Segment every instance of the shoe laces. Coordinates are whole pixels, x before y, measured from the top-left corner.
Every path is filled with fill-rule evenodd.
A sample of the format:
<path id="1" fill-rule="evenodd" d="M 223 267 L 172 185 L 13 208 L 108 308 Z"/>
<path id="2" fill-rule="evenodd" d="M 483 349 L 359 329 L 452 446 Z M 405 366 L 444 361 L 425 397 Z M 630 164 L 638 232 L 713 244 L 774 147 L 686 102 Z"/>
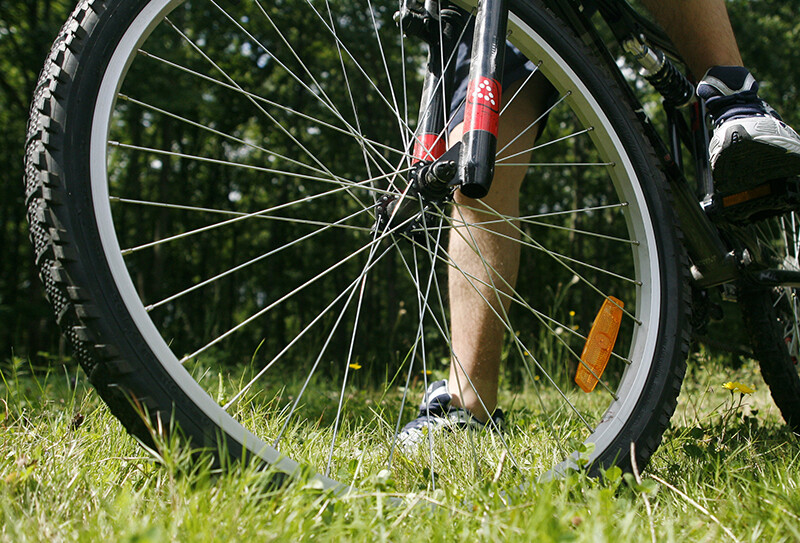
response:
<path id="1" fill-rule="evenodd" d="M 705 101 L 707 110 L 712 119 L 715 128 L 727 121 L 734 119 L 748 117 L 772 117 L 782 120 L 775 110 L 758 96 L 759 83 L 745 68 L 732 66 L 718 66 L 709 70 L 697 86 L 697 95 Z"/>

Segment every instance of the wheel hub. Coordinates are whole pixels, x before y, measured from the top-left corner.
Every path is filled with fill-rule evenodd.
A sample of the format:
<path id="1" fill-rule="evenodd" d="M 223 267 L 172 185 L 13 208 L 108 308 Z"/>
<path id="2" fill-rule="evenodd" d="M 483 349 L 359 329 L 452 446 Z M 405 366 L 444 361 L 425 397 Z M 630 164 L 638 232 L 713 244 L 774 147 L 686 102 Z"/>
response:
<path id="1" fill-rule="evenodd" d="M 400 233 L 407 234 L 419 230 L 430 222 L 424 219 L 427 213 L 450 199 L 454 190 L 453 180 L 456 176 L 456 162 L 444 156 L 436 161 L 421 161 L 414 165 L 409 176 L 409 186 L 404 192 L 396 194 L 387 194 L 382 196 L 377 203 L 376 223 L 375 228 L 379 233 L 389 232 L 395 230 Z"/>

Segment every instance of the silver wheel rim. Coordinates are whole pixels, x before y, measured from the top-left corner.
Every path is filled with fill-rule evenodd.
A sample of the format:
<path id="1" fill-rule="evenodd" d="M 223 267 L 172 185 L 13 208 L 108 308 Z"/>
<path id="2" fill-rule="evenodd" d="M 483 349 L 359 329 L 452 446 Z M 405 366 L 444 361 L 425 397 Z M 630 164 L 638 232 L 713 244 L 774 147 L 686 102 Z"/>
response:
<path id="1" fill-rule="evenodd" d="M 180 363 L 145 310 L 127 269 L 115 231 L 109 197 L 107 163 L 108 135 L 119 88 L 138 48 L 161 19 L 182 2 L 175 0 L 153 0 L 146 5 L 118 45 L 102 83 L 95 110 L 90 151 L 93 203 L 103 249 L 113 277 L 128 311 L 145 341 L 174 380 L 201 410 L 208 416 L 229 436 L 280 470 L 290 473 L 296 471 L 296 464 L 247 430 L 211 398 Z M 636 319 L 642 323 L 632 335 L 630 359 L 647 363 L 638 363 L 628 368 L 617 389 L 619 400 L 612 403 L 596 430 L 586 441 L 596 445 L 590 461 L 604 452 L 630 418 L 645 386 L 654 358 L 657 337 L 651 330 L 658 330 L 661 317 L 660 271 L 657 256 L 649 252 L 655 244 L 655 235 L 643 193 L 637 183 L 626 183 L 625 178 L 636 179 L 636 174 L 610 122 L 567 65 L 557 61 L 542 68 L 557 88 L 569 84 L 575 91 L 570 98 L 574 111 L 585 116 L 585 126 L 604 126 L 592 133 L 592 140 L 615 165 L 613 179 L 622 199 L 631 205 L 625 214 L 632 238 L 648 241 L 634 249 L 634 261 L 641 284 L 637 290 Z M 535 32 L 516 16 L 511 16 L 510 27 L 519 47 L 532 58 L 560 59 L 555 51 L 539 44 Z M 553 469 L 557 473 L 576 465 L 574 455 Z M 339 487 L 339 483 L 323 477 L 325 486 Z"/>

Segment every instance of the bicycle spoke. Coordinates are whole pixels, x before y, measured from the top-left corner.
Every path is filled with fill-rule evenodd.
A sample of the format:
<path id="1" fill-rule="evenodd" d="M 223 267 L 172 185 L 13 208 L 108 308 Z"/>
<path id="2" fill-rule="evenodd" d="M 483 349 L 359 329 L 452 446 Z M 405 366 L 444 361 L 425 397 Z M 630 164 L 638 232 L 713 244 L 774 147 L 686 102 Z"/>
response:
<path id="1" fill-rule="evenodd" d="M 515 468 L 519 469 L 519 465 L 514 455 L 502 434 L 502 431 L 492 417 L 483 399 L 478 392 L 468 372 L 464 371 L 464 367 L 451 347 L 451 363 L 455 363 L 459 366 L 469 385 L 475 394 L 484 411 L 489 414 L 488 424 L 499 437 L 505 451 Z M 445 217 L 440 217 L 439 226 L 436 231 L 437 235 L 434 245 L 437 249 L 436 253 L 432 251 L 430 246 L 431 240 L 430 234 L 426 235 L 425 240 L 427 245 L 427 249 L 426 253 L 430 255 L 431 273 L 431 277 L 434 277 L 433 272 L 440 247 L 440 238 Z M 473 462 L 476 468 L 476 471 L 480 472 L 480 465 L 478 460 L 477 451 L 472 434 L 468 434 L 473 456 Z M 441 291 L 437 281 L 436 286 L 436 291 L 440 309 L 444 314 L 444 308 L 441 296 Z M 445 319 L 445 328 L 442 333 L 444 337 L 450 338 Z M 430 305 L 426 303 L 426 307 L 433 316 L 433 309 Z M 463 390 L 459 381 L 456 384 L 458 390 Z M 456 372 L 456 380 L 460 381 L 458 372 Z"/>
<path id="2" fill-rule="evenodd" d="M 598 238 L 618 243 L 629 245 L 638 245 L 640 242 L 636 240 L 627 239 L 584 230 L 547 223 L 530 219 L 518 219 L 510 217 L 505 217 L 499 222 L 513 221 L 520 221 L 526 224 L 564 231 L 585 236 Z M 482 226 L 486 223 L 474 223 L 469 226 Z M 495 220 L 493 224 L 498 223 Z M 489 230 L 483 227 L 483 230 Z"/>
<path id="3" fill-rule="evenodd" d="M 392 104 L 386 97 L 383 92 L 371 78 L 368 73 L 358 61 L 347 46 L 339 40 L 332 28 L 328 24 L 323 15 L 313 6 L 309 0 L 306 0 L 307 4 L 320 20 L 326 29 L 334 38 L 344 52 L 347 53 L 347 57 L 352 61 L 357 69 L 364 77 L 376 93 L 376 96 L 392 111 Z M 398 113 L 397 118 L 402 124 L 403 127 L 408 134 L 413 134 L 413 130 L 403 120 Z"/>
<path id="4" fill-rule="evenodd" d="M 464 227 L 470 239 L 464 238 L 463 234 L 459 233 L 470 248 L 478 256 L 491 283 L 490 287 L 500 301 L 498 293 L 503 290 L 498 288 L 494 281 L 493 277 L 496 277 L 502 281 L 504 286 L 514 293 L 515 291 L 513 286 L 507 283 L 500 273 L 490 264 L 486 260 L 481 253 L 477 243 L 471 233 L 469 225 Z M 470 285 L 479 294 L 483 301 L 492 312 L 501 322 L 508 332 L 514 334 L 514 328 L 509 322 L 507 313 L 502 302 L 499 304 L 500 310 L 496 309 L 474 284 L 470 280 Z M 544 373 L 561 396 L 566 401 L 590 432 L 594 431 L 593 427 L 585 420 L 580 412 L 561 390 L 554 381 L 533 356 L 532 358 L 539 369 Z M 459 271 L 463 272 L 454 261 L 453 264 Z M 514 335 L 516 341 L 521 341 Z M 456 211 L 460 213 L 457 207 Z"/>
<path id="5" fill-rule="evenodd" d="M 627 207 L 628 203 L 622 203 L 618 204 L 614 204 L 586 207 L 578 209 L 574 209 L 527 215 L 515 217 L 497 213 L 498 219 L 472 222 L 471 226 L 484 226 L 501 223 L 510 220 L 515 220 L 524 223 L 536 219 L 560 217 L 570 215 L 618 209 Z M 485 211 L 485 210 L 459 203 L 459 207 L 472 211 Z M 451 218 L 451 224 L 460 225 L 464 223 L 455 218 Z"/>
<path id="6" fill-rule="evenodd" d="M 248 213 L 221 209 L 207 208 L 159 202 L 130 199 L 112 196 L 108 197 L 110 202 L 141 206 L 187 211 L 202 213 L 223 215 L 237 217 L 243 217 L 249 215 Z M 278 221 L 317 226 L 333 227 L 348 230 L 352 230 L 364 232 L 370 232 L 372 228 L 340 223 L 341 221 L 334 223 L 304 219 L 293 217 L 285 217 L 274 215 L 258 215 L 252 218 L 255 218 L 270 221 Z"/>
<path id="7" fill-rule="evenodd" d="M 399 170 L 377 176 L 368 180 L 359 182 L 350 181 L 334 176 L 328 178 L 308 175 L 295 172 L 246 164 L 232 161 L 211 158 L 154 148 L 133 145 L 115 141 L 109 141 L 108 145 L 112 147 L 166 156 L 231 167 L 240 168 L 257 172 L 281 175 L 301 179 L 339 185 L 349 185 L 344 188 L 358 187 L 382 179 L 389 179 L 408 170 Z M 371 187 L 368 189 L 388 194 L 392 194 L 388 191 L 376 189 Z"/>
<path id="8" fill-rule="evenodd" d="M 572 91 L 569 91 L 563 95 L 559 97 L 557 101 L 548 108 L 542 113 L 531 123 L 502 147 L 497 153 L 498 156 L 504 154 L 502 153 L 527 133 L 550 114 L 556 107 L 572 94 Z"/>
<path id="9" fill-rule="evenodd" d="M 371 267 L 372 261 L 378 246 L 374 240 L 381 235 L 376 231 L 374 235 L 372 245 L 364 267 L 358 278 L 359 290 L 358 302 L 356 304 L 356 312 L 353 323 L 348 352 L 345 363 L 344 374 L 336 414 L 327 463 L 325 471 L 325 477 L 330 474 L 335 446 L 342 414 L 342 410 L 349 372 L 353 363 L 353 355 L 356 337 L 363 307 L 365 290 L 367 279 L 367 272 Z"/>
<path id="10" fill-rule="evenodd" d="M 402 421 L 414 368 L 414 363 L 417 356 L 417 352 L 422 336 L 422 332 L 418 326 L 416 336 L 408 356 L 409 364 L 404 388 L 400 403 L 389 453 L 387 461 L 387 469 L 391 469 L 392 463 L 397 445 L 397 437 L 400 433 Z M 402 253 L 398 253 L 402 262 L 406 265 L 406 269 L 408 273 L 413 275 L 405 260 L 405 258 Z M 396 246 L 397 241 L 393 239 L 393 244 Z"/>
<path id="11" fill-rule="evenodd" d="M 138 246 L 122 250 L 121 255 L 127 256 L 136 252 L 172 242 L 177 240 L 184 239 L 219 228 L 229 226 L 244 221 L 258 218 L 272 212 L 282 210 L 338 193 L 347 192 L 354 187 L 367 182 L 342 187 L 314 195 L 287 203 L 282 204 L 258 211 L 244 214 L 240 216 L 175 235 L 163 239 Z M 372 209 L 370 208 L 363 208 L 366 210 Z"/>
<path id="12" fill-rule="evenodd" d="M 289 343 L 268 363 L 234 396 L 223 407 L 226 411 L 251 388 L 270 369 L 294 346 L 300 342 L 305 336 L 344 296 L 348 294 L 348 299 L 337 317 L 336 323 L 333 327 L 307 378 L 302 390 L 304 392 L 319 364 L 335 331 L 338 327 L 344 316 L 351 300 L 362 277 L 358 276 L 350 284 L 306 325 L 300 333 Z M 274 442 L 276 447 L 289 420 L 299 404 L 302 394 L 299 394 L 289 414 L 283 428 Z M 366 268 L 368 272 L 389 252 L 388 248 Z"/>
<path id="13" fill-rule="evenodd" d="M 334 32 L 334 41 L 345 82 L 345 87 L 347 91 L 348 100 L 352 111 L 357 133 L 362 133 L 360 118 L 354 99 L 353 92 L 342 52 L 338 41 L 338 37 L 335 33 L 335 26 L 329 2 L 325 1 L 328 13 L 330 24 Z M 361 149 L 365 164 L 367 175 L 371 175 L 369 160 L 365 146 L 362 143 Z M 397 114 L 396 103 L 393 111 Z"/>
<path id="14" fill-rule="evenodd" d="M 528 75 L 523 82 L 519 86 L 515 92 L 507 102 L 503 106 L 500 112 L 501 117 L 506 111 L 514 102 L 522 91 L 532 79 L 534 75 L 538 73 L 541 66 L 541 61 L 535 67 Z"/>
<path id="15" fill-rule="evenodd" d="M 417 334 L 420 347 L 423 374 L 423 389 L 427 392 L 429 388 L 428 378 L 427 355 L 425 347 L 424 328 L 426 305 L 425 299 L 427 296 L 427 291 L 424 297 L 422 293 L 422 288 L 417 288 L 418 323 L 419 322 Z M 436 491 L 436 486 L 434 472 L 434 448 L 430 409 L 430 405 L 427 400 L 425 403 L 426 410 L 425 414 L 429 430 L 427 433 L 427 444 L 430 470 L 430 482 L 431 490 Z M 419 265 L 416 248 L 414 248 L 413 254 L 413 261 L 414 283 L 420 287 L 422 287 L 419 275 Z M 430 273 L 426 289 L 430 289 L 431 284 L 430 280 L 434 272 L 433 268 Z"/>
<path id="16" fill-rule="evenodd" d="M 585 342 L 588 338 L 573 329 L 566 323 L 560 321 L 533 307 L 516 292 L 508 293 L 498 290 L 497 294 L 511 303 L 517 305 L 532 314 L 552 331 L 558 328 L 562 328 L 566 332 Z M 437 260 L 447 266 L 456 268 L 463 276 L 476 284 L 489 288 L 493 288 L 491 284 L 473 274 L 468 273 L 454 265 L 452 260 L 441 255 L 437 255 Z M 612 352 L 611 356 L 620 361 L 630 365 L 632 361 L 616 353 Z M 535 249 L 544 251 L 545 250 L 532 244 L 524 244 Z M 441 333 L 444 328 L 437 321 L 437 327 Z M 407 273 L 411 274 L 409 265 L 405 263 Z M 619 278 L 629 282 L 633 281 L 629 279 L 621 276 Z M 460 221 L 450 218 L 447 219 L 455 223 Z M 420 246 L 418 241 L 411 241 L 416 246 Z M 614 276 L 613 273 L 600 269 L 610 275 Z M 640 284 L 641 282 L 635 280 L 634 284 Z M 588 262 L 582 264 L 589 266 Z"/>
<path id="17" fill-rule="evenodd" d="M 193 359 L 221 341 L 254 321 L 274 308 L 315 283 L 339 268 L 365 251 L 370 250 L 392 232 L 386 232 L 361 248 L 326 269 L 322 272 L 313 277 L 269 305 L 222 334 L 194 352 L 184 357 L 180 361 L 182 364 L 189 360 Z M 395 228 L 402 228 L 403 222 Z"/>
<path id="18" fill-rule="evenodd" d="M 265 116 L 296 145 L 319 166 L 332 177 L 336 177 L 317 158 L 313 153 L 312 153 L 271 115 L 264 108 L 259 105 L 257 101 L 251 98 L 250 100 L 264 116 Z M 215 68 L 236 88 L 243 91 L 243 89 L 216 63 L 209 57 L 202 50 L 195 42 L 191 40 L 182 32 L 168 19 L 165 21 L 194 49 L 207 61 Z M 209 0 L 228 18 L 238 27 L 243 30 L 246 34 L 252 38 L 231 15 L 218 6 L 214 0 Z M 349 194 L 358 202 L 363 205 L 355 194 Z M 339 114 L 338 116 L 342 121 L 343 119 Z M 261 44 L 254 38 L 255 42 Z M 287 70 L 292 76 L 294 74 Z M 265 51 L 270 52 L 265 47 Z M 298 78 L 298 82 L 303 83 Z"/>
<path id="19" fill-rule="evenodd" d="M 397 118 L 401 141 L 404 149 L 409 149 L 411 146 L 407 131 L 402 130 L 402 126 L 409 126 L 408 121 L 407 98 L 404 94 L 404 102 L 405 114 L 401 116 L 401 111 L 397 99 L 397 94 L 394 83 L 386 56 L 386 52 L 380 37 L 379 26 L 375 18 L 375 11 L 370 0 L 367 1 L 372 23 L 372 27 L 379 50 L 388 84 L 393 106 L 392 110 L 395 114 Z M 401 29 L 397 28 L 400 33 L 401 53 L 401 58 L 406 58 L 403 51 L 404 43 L 404 36 Z M 403 89 L 405 93 L 405 63 L 401 63 Z"/>
<path id="20" fill-rule="evenodd" d="M 417 248 L 423 248 L 424 252 L 430 256 L 431 262 L 431 270 L 429 276 L 429 282 L 432 278 L 441 314 L 441 321 L 436 315 L 433 308 L 429 302 L 430 296 L 430 284 L 425 288 L 426 296 L 419 298 L 425 302 L 421 304 L 421 312 L 418 320 L 420 324 L 415 343 L 414 354 L 419 343 L 424 345 L 422 335 L 423 330 L 422 325 L 426 314 L 431 318 L 440 336 L 446 339 L 450 345 L 450 335 L 447 329 L 447 323 L 443 300 L 439 286 L 434 274 L 434 264 L 443 258 L 439 255 L 440 249 L 440 235 L 443 230 L 441 225 L 435 229 L 437 237 L 433 241 L 433 245 L 436 249 L 431 248 L 432 233 L 427 232 L 426 239 L 426 246 L 421 246 L 418 242 L 414 242 L 414 250 L 412 254 L 415 258 L 414 262 L 410 263 L 400 254 L 407 275 L 413 282 L 417 291 L 421 293 L 423 289 L 418 273 Z M 407 381 L 395 429 L 395 436 L 398 434 L 410 378 L 412 373 L 414 358 L 412 354 L 412 364 L 409 370 Z M 426 358 L 423 353 L 423 370 L 424 390 L 428 389 Z M 501 441 L 513 463 L 517 465 L 510 448 L 500 434 Z M 432 437 L 429 431 L 428 443 L 430 455 L 432 453 Z M 394 453 L 396 440 L 394 440 L 390 452 L 390 463 Z M 496 432 L 500 432 L 493 420 L 489 422 Z M 477 457 L 473 456 L 473 461 L 478 465 Z M 473 446 L 473 455 L 477 454 Z M 469 384 L 474 389 L 474 382 Z M 433 480 L 431 485 L 435 488 Z M 431 466 L 434 460 L 431 458 Z"/>
<path id="21" fill-rule="evenodd" d="M 251 266 L 268 258 L 270 258 L 291 247 L 307 241 L 323 233 L 333 227 L 339 226 L 339 223 L 343 223 L 369 210 L 364 210 L 360 210 L 332 224 L 327 224 L 311 233 L 286 243 L 279 247 L 232 268 L 194 285 L 184 290 L 155 303 L 146 306 L 145 310 L 149 312 L 165 304 L 172 302 L 185 295 L 212 284 L 226 277 Z M 298 222 L 291 219 L 286 219 L 292 222 Z"/>
<path id="22" fill-rule="evenodd" d="M 541 162 L 511 163 L 503 162 L 496 165 L 499 167 L 517 167 L 522 166 L 546 168 L 578 167 L 600 167 L 598 166 L 608 167 L 615 166 L 615 163 L 611 162 Z"/>
<path id="23" fill-rule="evenodd" d="M 339 56 L 349 99 L 354 114 L 355 128 L 348 123 L 327 94 L 324 88 L 307 68 L 305 63 L 297 54 L 295 49 L 274 22 L 263 7 L 259 0 L 255 1 L 262 14 L 269 22 L 276 31 L 293 56 L 299 63 L 314 85 L 321 93 L 320 99 L 326 104 L 328 108 L 348 129 L 349 134 L 353 136 L 363 134 L 353 98 L 353 94 L 344 61 L 340 50 Z M 360 143 L 368 176 L 372 176 L 370 161 L 374 161 L 374 157 L 367 152 L 367 141 L 356 139 Z M 282 64 L 280 65 L 292 76 L 309 92 L 316 97 L 317 93 L 303 83 L 301 79 L 295 76 L 292 70 Z M 263 49 L 275 59 L 274 55 L 256 39 L 247 33 Z M 374 153 L 378 158 L 382 158 L 379 153 Z M 338 40 L 335 39 L 336 43 L 338 48 Z M 236 26 L 241 26 L 235 21 Z"/>
<path id="24" fill-rule="evenodd" d="M 210 133 L 252 149 L 280 159 L 293 165 L 308 169 L 320 175 L 326 175 L 324 171 L 281 154 L 275 151 L 267 149 L 254 143 L 214 129 L 214 128 L 173 113 L 153 105 L 119 93 L 118 98 L 146 109 L 174 119 L 191 126 L 199 128 Z"/>
<path id="25" fill-rule="evenodd" d="M 542 244 L 531 237 L 514 224 L 512 220 L 506 221 L 525 238 L 529 240 L 536 248 L 542 251 L 552 258 L 560 265 L 566 269 L 587 286 L 593 290 L 605 300 L 610 300 L 610 295 L 597 288 L 592 282 L 587 280 L 583 275 L 563 261 L 559 259 L 557 254 L 543 246 Z M 635 324 L 641 325 L 643 323 L 626 309 L 621 308 L 624 314 L 631 318 Z M 492 212 L 491 208 L 485 206 L 488 211 Z M 634 241 L 630 245 L 637 245 L 638 243 Z"/>
<path id="26" fill-rule="evenodd" d="M 544 367 L 535 357 L 531 357 L 539 371 L 546 375 L 547 378 L 565 402 L 584 425 L 589 432 L 593 432 L 594 428 L 585 419 L 583 415 L 580 411 L 568 398 L 566 394 L 555 382 Z M 492 308 L 495 316 L 503 322 L 506 329 L 515 339 L 515 343 L 518 347 L 519 353 L 528 372 L 530 380 L 535 383 L 533 374 L 528 365 L 525 364 L 526 358 L 522 353 L 530 353 L 529 349 L 518 339 L 514 333 L 514 329 L 507 320 L 507 315 L 502 315 L 496 310 Z M 481 283 L 486 286 L 491 288 L 495 286 L 484 281 L 484 280 L 477 278 L 473 275 L 466 272 L 459 267 L 445 251 L 442 251 L 447 258 L 448 264 L 454 268 L 466 278 L 470 283 L 473 289 L 480 294 L 476 283 Z M 532 312 L 545 318 L 550 318 L 545 315 L 539 313 L 532 309 L 514 293 L 510 295 L 505 295 L 500 288 L 493 291 L 499 295 L 503 295 L 508 296 L 514 300 L 522 303 L 529 308 Z M 468 374 L 460 364 L 456 356 L 453 356 L 454 362 L 461 367 L 462 371 L 465 375 L 472 390 L 477 392 L 474 385 L 471 381 Z M 434 320 L 440 333 L 443 337 L 449 337 L 442 325 L 438 323 L 434 316 Z M 615 395 L 605 383 L 602 383 L 604 387 L 611 396 L 615 398 Z M 483 303 L 487 304 L 490 308 L 492 307 L 487 299 L 482 295 Z M 411 268 L 406 264 L 408 274 L 413 274 Z M 557 337 L 552 327 L 548 326 L 548 328 L 553 335 Z M 571 354 L 579 359 L 576 353 L 570 349 Z M 481 400 L 482 407 L 488 412 L 485 406 Z M 497 270 L 492 270 L 492 273 L 497 273 Z M 480 258 L 485 264 L 485 259 Z M 426 238 L 430 238 L 429 232 Z M 477 256 L 480 256 L 479 251 Z M 494 430 L 500 430 L 496 428 Z"/>
<path id="27" fill-rule="evenodd" d="M 552 378 L 544 367 L 535 357 L 531 356 L 535 366 L 544 374 L 550 383 L 565 402 L 575 413 L 584 424 L 589 431 L 593 431 L 591 426 L 583 417 L 576 406 L 569 400 L 566 394 Z M 505 329 L 514 337 L 515 344 L 520 346 L 519 352 L 530 352 L 526 346 L 516 337 L 512 326 L 502 319 L 499 313 L 493 310 L 495 316 L 503 322 Z M 479 281 L 478 279 L 459 268 L 449 255 L 445 255 L 451 265 L 469 281 L 471 286 L 478 292 L 479 291 L 475 283 Z M 470 383 L 470 387 L 475 390 L 474 383 L 471 382 L 467 373 L 461 365 L 456 356 L 454 356 L 454 360 L 460 367 Z M 526 357 L 522 356 L 522 360 L 530 379 L 535 382 L 533 374 L 526 362 Z M 488 300 L 482 296 L 484 303 L 489 304 Z M 481 406 L 485 409 L 485 405 Z"/>
<path id="28" fill-rule="evenodd" d="M 251 99 L 251 103 L 282 132 L 309 158 L 332 177 L 334 177 L 327 167 L 319 161 L 315 155 L 311 152 L 285 128 L 268 112 L 255 100 Z M 237 89 L 244 90 L 228 73 L 215 62 L 193 41 L 172 23 L 168 18 L 164 20 L 195 50 L 210 64 L 221 73 L 226 80 Z M 216 5 L 216 3 L 211 0 L 210 1 Z M 227 13 L 222 10 L 228 17 Z"/>
<path id="29" fill-rule="evenodd" d="M 595 129 L 592 126 L 561 137 L 539 144 L 527 149 L 509 155 L 505 155 L 496 159 L 496 164 L 501 164 L 519 156 L 527 155 L 530 153 L 541 150 L 552 145 L 577 138 L 577 137 L 591 132 Z"/>
<path id="30" fill-rule="evenodd" d="M 338 127 L 323 120 L 306 114 L 282 104 L 275 102 L 231 84 L 227 83 L 190 69 L 141 49 L 137 52 L 143 56 L 153 59 L 163 64 L 181 71 L 243 96 L 251 100 L 263 103 L 264 105 L 284 111 L 292 115 L 312 122 L 322 127 L 330 129 L 351 137 L 356 141 L 362 141 L 369 146 L 407 158 L 411 155 L 403 150 L 366 137 L 362 134 L 356 134 L 350 129 Z M 375 152 L 375 156 L 381 157 L 380 153 Z"/>
<path id="31" fill-rule="evenodd" d="M 555 251 L 545 249 L 540 243 L 534 242 L 531 236 L 520 230 L 524 239 L 518 240 L 505 234 L 497 233 L 487 228 L 486 225 L 507 222 L 518 221 L 523 223 L 552 228 L 595 237 L 625 244 L 637 245 L 638 242 L 592 232 L 580 231 L 574 229 L 531 220 L 530 219 L 538 216 L 530 216 L 526 218 L 516 218 L 506 216 L 496 213 L 499 219 L 488 221 L 483 221 L 467 224 L 455 219 L 451 220 L 454 225 L 466 225 L 482 231 L 493 233 L 500 238 L 518 241 L 522 246 L 543 252 L 557 259 L 583 266 L 596 271 L 635 285 L 642 285 L 641 281 L 621 275 L 609 270 Z M 623 205 L 617 206 L 603 206 L 593 209 L 609 209 L 617 207 L 626 207 Z M 576 210 L 567 212 L 560 212 L 559 215 L 563 214 L 580 212 L 585 210 Z M 475 210 L 466 206 L 459 206 L 468 209 Z"/>

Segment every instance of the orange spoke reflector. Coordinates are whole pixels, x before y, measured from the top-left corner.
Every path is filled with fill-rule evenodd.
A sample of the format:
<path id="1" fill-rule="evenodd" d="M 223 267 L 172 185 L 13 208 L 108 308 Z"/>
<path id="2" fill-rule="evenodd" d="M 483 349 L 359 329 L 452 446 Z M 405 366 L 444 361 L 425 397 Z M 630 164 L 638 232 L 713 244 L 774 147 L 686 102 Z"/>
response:
<path id="1" fill-rule="evenodd" d="M 624 303 L 615 297 L 609 297 L 604 302 L 596 317 L 589 334 L 581 356 L 582 363 L 578 365 L 575 381 L 584 392 L 592 392 L 597 384 L 605 369 L 609 360 L 615 344 L 622 319 Z"/>

